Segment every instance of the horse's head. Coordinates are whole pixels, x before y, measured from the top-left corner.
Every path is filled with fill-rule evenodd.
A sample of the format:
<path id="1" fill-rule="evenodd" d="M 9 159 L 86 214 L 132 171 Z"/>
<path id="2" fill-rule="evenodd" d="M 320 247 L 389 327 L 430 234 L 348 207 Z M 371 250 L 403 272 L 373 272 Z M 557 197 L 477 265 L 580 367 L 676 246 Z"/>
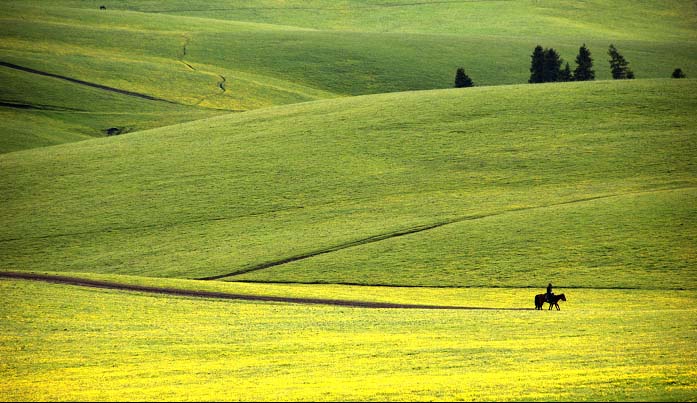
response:
<path id="1" fill-rule="evenodd" d="M 560 294 L 559 296 L 562 301 L 567 301 L 565 296 L 564 294 Z"/>

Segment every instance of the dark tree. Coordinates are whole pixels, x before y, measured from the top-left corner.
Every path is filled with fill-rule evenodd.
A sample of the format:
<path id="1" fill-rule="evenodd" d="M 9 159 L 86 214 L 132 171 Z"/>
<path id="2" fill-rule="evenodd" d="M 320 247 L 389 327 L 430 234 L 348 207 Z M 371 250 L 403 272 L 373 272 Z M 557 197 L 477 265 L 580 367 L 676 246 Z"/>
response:
<path id="1" fill-rule="evenodd" d="M 473 82 L 469 76 L 465 73 L 464 68 L 458 68 L 456 72 L 455 83 L 455 88 L 472 87 L 474 86 Z"/>
<path id="2" fill-rule="evenodd" d="M 611 44 L 608 51 L 608 55 L 612 58 L 609 61 L 612 75 L 613 79 L 633 79 L 634 75 L 633 71 L 628 67 L 628 63 L 624 57 L 619 53 L 613 44 Z"/>
<path id="3" fill-rule="evenodd" d="M 593 68 L 592 69 L 593 63 L 591 56 L 591 53 L 584 43 L 579 49 L 579 53 L 575 59 L 577 66 L 573 73 L 573 77 L 574 81 L 589 81 L 594 80 L 595 74 Z"/>
<path id="4" fill-rule="evenodd" d="M 686 76 L 682 70 L 680 69 L 682 68 L 676 68 L 673 72 L 671 76 L 673 78 L 686 78 Z"/>
<path id="5" fill-rule="evenodd" d="M 571 70 L 568 61 L 565 65 L 565 68 L 560 71 L 559 77 L 559 81 L 567 82 L 572 80 L 573 79 Z"/>
<path id="6" fill-rule="evenodd" d="M 544 55 L 545 53 L 543 49 L 540 45 L 537 45 L 534 50 L 531 56 L 531 65 L 530 70 L 531 74 L 530 76 L 529 83 L 540 83 L 544 82 Z"/>
<path id="7" fill-rule="evenodd" d="M 561 66 L 563 62 L 558 53 L 553 48 L 549 48 L 544 50 L 543 66 L 543 82 L 555 82 L 560 81 L 561 73 Z"/>

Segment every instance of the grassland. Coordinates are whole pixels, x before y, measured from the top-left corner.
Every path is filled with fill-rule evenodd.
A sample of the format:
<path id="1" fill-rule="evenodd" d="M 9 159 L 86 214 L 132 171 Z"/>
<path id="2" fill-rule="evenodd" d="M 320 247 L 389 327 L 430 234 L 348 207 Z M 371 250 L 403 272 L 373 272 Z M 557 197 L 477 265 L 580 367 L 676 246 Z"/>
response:
<path id="1" fill-rule="evenodd" d="M 312 84 L 318 88 L 351 95 L 392 91 L 451 87 L 455 66 L 465 64 L 477 82 L 484 84 L 508 84 L 526 82 L 529 54 L 537 42 L 560 49 L 566 60 L 572 62 L 581 43 L 585 42 L 596 51 L 597 68 L 601 78 L 610 78 L 605 52 L 610 41 L 624 47 L 640 78 L 668 77 L 675 63 L 691 70 L 696 36 L 693 28 L 697 10 L 683 2 L 620 2 L 598 1 L 580 3 L 571 1 L 459 2 L 411 2 L 260 1 L 231 1 L 192 5 L 188 2 L 105 2 L 107 12 L 97 10 L 96 3 L 61 1 L 40 10 L 26 2 L 10 2 L 8 16 L 35 15 L 39 27 L 21 27 L 19 37 L 26 37 L 39 30 L 56 31 L 51 25 L 40 28 L 43 24 L 70 24 L 73 36 L 53 39 L 117 49 L 119 53 L 153 54 L 170 58 L 177 54 L 193 61 L 209 62 L 215 66 L 288 79 L 292 82 Z M 175 43 L 187 41 L 190 53 L 184 55 Z M 147 44 L 139 43 L 142 34 L 150 40 Z M 99 40 L 106 33 L 112 40 Z M 74 35 L 84 29 L 88 35 Z"/>
<path id="2" fill-rule="evenodd" d="M 192 5 L 187 2 L 103 2 L 108 10 L 99 10 L 97 2 L 60 1 L 56 2 L 4 1 L 0 32 L 0 61 L 157 97 L 183 104 L 175 115 L 168 107 L 145 116 L 137 106 L 121 111 L 120 119 L 84 116 L 84 111 L 100 114 L 100 108 L 91 108 L 94 95 L 54 105 L 64 108 L 79 99 L 82 116 L 64 109 L 60 114 L 31 111 L 3 111 L 8 124 L 0 149 L 5 152 L 102 135 L 105 128 L 118 126 L 134 131 L 211 116 L 215 110 L 243 110 L 343 96 L 452 87 L 455 68 L 464 66 L 477 85 L 497 85 L 527 82 L 530 52 L 538 44 L 556 48 L 571 65 L 580 45 L 585 42 L 593 52 L 598 79 L 610 79 L 606 50 L 612 42 L 625 54 L 638 78 L 667 78 L 676 66 L 690 74 L 697 69 L 697 37 L 693 29 L 697 10 L 683 2 L 612 2 L 604 1 L 582 2 L 523 1 L 503 2 L 339 2 L 323 1 L 304 2 L 254 1 L 229 1 Z M 5 88 L 10 88 L 1 101 L 41 106 L 41 90 L 28 90 L 25 83 L 36 78 L 28 73 L 15 84 L 15 77 L 1 76 Z M 54 103 L 76 90 L 73 86 L 55 91 Z"/>
<path id="3" fill-rule="evenodd" d="M 132 286 L 257 296 L 467 307 L 463 309 L 380 309 L 189 297 L 0 278 L 0 401 L 220 400 L 385 401 L 405 400 L 576 401 L 598 400 L 697 401 L 697 311 L 697 136 L 697 79 L 668 80 L 673 69 L 680 66 L 690 78 L 697 69 L 697 7 L 684 1 L 592 1 L 223 0 L 212 3 L 183 1 L 10 1 L 3 2 L 0 25 L 0 271 L 65 275 Z M 598 82 L 527 85 L 530 52 L 536 44 L 557 49 L 571 63 L 582 42 L 592 49 Z M 627 57 L 639 80 L 610 81 L 605 51 L 611 42 Z M 558 311 L 534 311 L 532 299 L 550 281 L 569 298 Z M 449 89 L 458 66 L 464 66 L 477 88 Z M 118 128 L 123 134 L 105 138 L 108 128 Z"/>
<path id="4" fill-rule="evenodd" d="M 694 292 L 622 291 L 576 291 L 560 312 L 378 310 L 172 298 L 2 280 L 1 346 L 3 379 L 0 394 L 7 400 L 321 400 L 543 400 L 690 400 L 694 398 L 695 330 Z M 446 297 L 451 302 L 462 302 L 496 295 L 514 305 L 521 297 L 529 304 L 529 290 L 503 289 L 467 289 Z M 400 294 L 398 289 L 381 290 L 382 295 Z M 363 287 L 344 287 L 361 296 Z"/>
<path id="5" fill-rule="evenodd" d="M 485 286 L 532 286 L 553 278 L 561 284 L 578 287 L 623 288 L 694 289 L 697 285 L 694 269 L 695 252 L 692 232 L 696 225 L 694 207 L 697 191 L 692 188 L 616 196 L 539 208 L 533 208 L 460 221 L 416 234 L 370 243 L 277 266 L 229 277 L 234 280 L 319 283 Z M 626 217 L 630 210 L 636 217 Z"/>
<path id="6" fill-rule="evenodd" d="M 489 285 L 523 287 L 545 284 L 550 274 L 576 286 L 660 288 L 694 288 L 695 164 L 694 80 L 639 80 L 555 85 L 495 87 L 403 93 L 324 101 L 231 115 L 114 138 L 7 154 L 0 157 L 3 229 L 0 234 L 4 267 L 15 270 L 77 271 L 172 277 L 199 278 L 240 272 L 262 264 L 349 246 L 354 247 L 235 277 L 250 280 L 416 285 Z M 377 236 L 381 242 L 361 243 Z"/>
<path id="7" fill-rule="evenodd" d="M 68 82 L 57 78 L 38 75 L 0 66 L 0 81 L 13 84 L 3 87 L 2 103 L 13 105 L 0 108 L 0 114 L 5 132 L 0 139 L 0 153 L 53 145 L 105 136 L 108 128 L 117 128 L 123 132 L 130 132 L 219 115 L 220 111 L 207 110 L 164 102 L 157 102 Z"/>

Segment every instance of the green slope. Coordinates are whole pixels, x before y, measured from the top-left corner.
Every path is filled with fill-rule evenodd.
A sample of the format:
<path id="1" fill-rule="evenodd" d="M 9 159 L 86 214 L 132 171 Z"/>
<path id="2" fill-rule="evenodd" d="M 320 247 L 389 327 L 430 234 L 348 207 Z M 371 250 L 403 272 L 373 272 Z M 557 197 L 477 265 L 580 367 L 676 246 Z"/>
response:
<path id="1" fill-rule="evenodd" d="M 571 0 L 458 1 L 426 0 L 227 0 L 206 4 L 194 4 L 185 0 L 175 0 L 166 2 L 114 1 L 108 4 L 110 9 L 155 13 L 274 24 L 335 31 L 421 33 L 467 35 L 475 34 L 504 36 L 553 36 L 571 38 L 585 35 L 594 38 L 611 35 L 621 39 L 644 38 L 654 40 L 694 40 L 695 10 L 681 0 L 657 1 L 648 0 L 634 1 L 591 0 L 582 2 Z M 63 3 L 72 7 L 93 7 L 90 3 L 72 1 Z M 671 27 L 651 24 L 661 20 Z"/>
<path id="2" fill-rule="evenodd" d="M 218 115 L 224 112 L 159 101 L 154 101 L 79 84 L 62 79 L 28 72 L 0 65 L 0 81 L 13 84 L 5 87 L 0 102 L 0 119 L 4 129 L 0 139 L 0 153 L 52 145 L 104 136 L 109 128 L 117 128 L 121 132 L 129 132 L 174 124 Z"/>
<path id="3" fill-rule="evenodd" d="M 417 285 L 537 285 L 551 276 L 573 286 L 695 288 L 695 184 L 695 116 L 697 81 L 687 79 L 510 86 L 401 93 L 323 101 L 235 114 L 130 135 L 0 155 L 0 220 L 0 262 L 3 269 L 95 272 L 194 278 L 221 276 L 280 261 L 316 256 L 230 278 L 235 279 Z"/>
<path id="4" fill-rule="evenodd" d="M 125 29 L 153 37 L 150 45 L 132 44 L 132 40 L 102 41 L 121 45 L 120 51 L 154 52 L 170 58 L 179 50 L 165 42 L 188 37 L 192 60 L 212 63 L 219 68 L 232 68 L 250 73 L 259 72 L 343 94 L 360 94 L 402 90 L 446 88 L 452 85 L 455 66 L 465 65 L 479 84 L 523 83 L 528 79 L 529 55 L 537 43 L 557 48 L 571 64 L 581 43 L 587 43 L 594 52 L 599 78 L 610 78 L 606 52 L 609 42 L 618 45 L 641 78 L 667 77 L 677 65 L 691 71 L 695 65 L 697 10 L 681 1 L 509 1 L 505 2 L 435 1 L 292 1 L 254 0 L 250 1 L 224 1 L 207 4 L 193 4 L 184 1 L 162 2 L 121 1 L 104 3 L 109 10 L 99 11 L 93 3 L 67 1 L 56 3 L 66 8 L 42 11 L 42 22 L 57 21 L 85 25 L 92 35 L 94 30 L 119 32 Z M 20 8 L 18 15 L 33 14 Z"/>
<path id="5" fill-rule="evenodd" d="M 427 231 L 346 249 L 300 261 L 230 277 L 234 280 L 285 282 L 427 285 L 498 286 L 524 285 L 545 284 L 550 281 L 573 287 L 597 287 L 694 288 L 697 284 L 694 268 L 695 257 L 694 229 L 697 224 L 697 214 L 694 204 L 697 199 L 697 187 L 676 190 L 621 194 L 605 198 L 576 201 L 546 207 L 526 209 L 458 222 Z"/>
<path id="6" fill-rule="evenodd" d="M 3 61 L 40 70 L 123 89 L 151 95 L 187 105 L 234 110 L 315 99 L 334 95 L 285 80 L 281 77 L 269 77 L 249 71 L 234 63 L 215 66 L 205 65 L 206 60 L 191 58 L 191 48 L 207 46 L 197 35 L 241 32 L 296 31 L 296 28 L 284 28 L 267 25 L 141 14 L 130 12 L 111 13 L 63 7 L 59 4 L 38 6 L 33 3 L 22 2 L 9 5 L 3 17 L 1 56 Z M 215 49 L 210 52 L 226 51 Z"/>
<path id="7" fill-rule="evenodd" d="M 174 117 L 169 107 L 149 106 L 150 115 L 142 115 L 139 102 L 123 110 L 120 125 L 134 131 L 196 119 L 225 111 L 237 111 L 351 95 L 452 87 L 456 67 L 464 66 L 477 85 L 523 84 L 528 80 L 530 53 L 536 44 L 556 48 L 571 65 L 580 45 L 585 42 L 592 51 L 598 79 L 610 79 L 606 51 L 610 42 L 618 46 L 639 78 L 666 78 L 678 66 L 690 76 L 697 70 L 696 9 L 678 1 L 597 1 L 589 2 L 513 1 L 501 2 L 385 1 L 286 1 L 256 0 L 191 4 L 183 1 L 163 2 L 102 2 L 108 9 L 100 10 L 97 2 L 58 1 L 54 2 L 4 1 L 0 25 L 0 62 L 171 101 L 182 106 Z M 50 115 L 12 109 L 7 102 L 68 108 L 78 98 L 81 111 L 93 112 L 93 98 L 74 95 L 83 91 L 74 83 L 64 82 L 62 88 L 44 88 L 42 82 L 29 89 L 25 83 L 37 81 L 37 75 L 24 71 L 22 77 L 0 65 L 0 80 L 8 93 L 0 97 L 4 132 L 0 152 L 103 136 L 103 119 L 64 111 Z"/>

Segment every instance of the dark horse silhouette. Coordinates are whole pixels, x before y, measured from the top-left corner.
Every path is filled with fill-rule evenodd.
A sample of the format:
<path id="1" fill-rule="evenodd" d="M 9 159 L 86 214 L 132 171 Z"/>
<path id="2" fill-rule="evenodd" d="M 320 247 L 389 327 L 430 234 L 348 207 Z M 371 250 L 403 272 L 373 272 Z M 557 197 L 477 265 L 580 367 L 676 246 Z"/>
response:
<path id="1" fill-rule="evenodd" d="M 557 310 L 560 310 L 558 303 L 559 300 L 566 301 L 566 298 L 564 294 L 560 294 L 558 295 L 552 295 L 552 300 L 549 304 L 549 309 L 551 310 L 553 306 L 556 306 Z M 546 294 L 539 294 L 535 296 L 535 304 L 536 310 L 542 310 L 542 305 L 546 302 Z"/>

